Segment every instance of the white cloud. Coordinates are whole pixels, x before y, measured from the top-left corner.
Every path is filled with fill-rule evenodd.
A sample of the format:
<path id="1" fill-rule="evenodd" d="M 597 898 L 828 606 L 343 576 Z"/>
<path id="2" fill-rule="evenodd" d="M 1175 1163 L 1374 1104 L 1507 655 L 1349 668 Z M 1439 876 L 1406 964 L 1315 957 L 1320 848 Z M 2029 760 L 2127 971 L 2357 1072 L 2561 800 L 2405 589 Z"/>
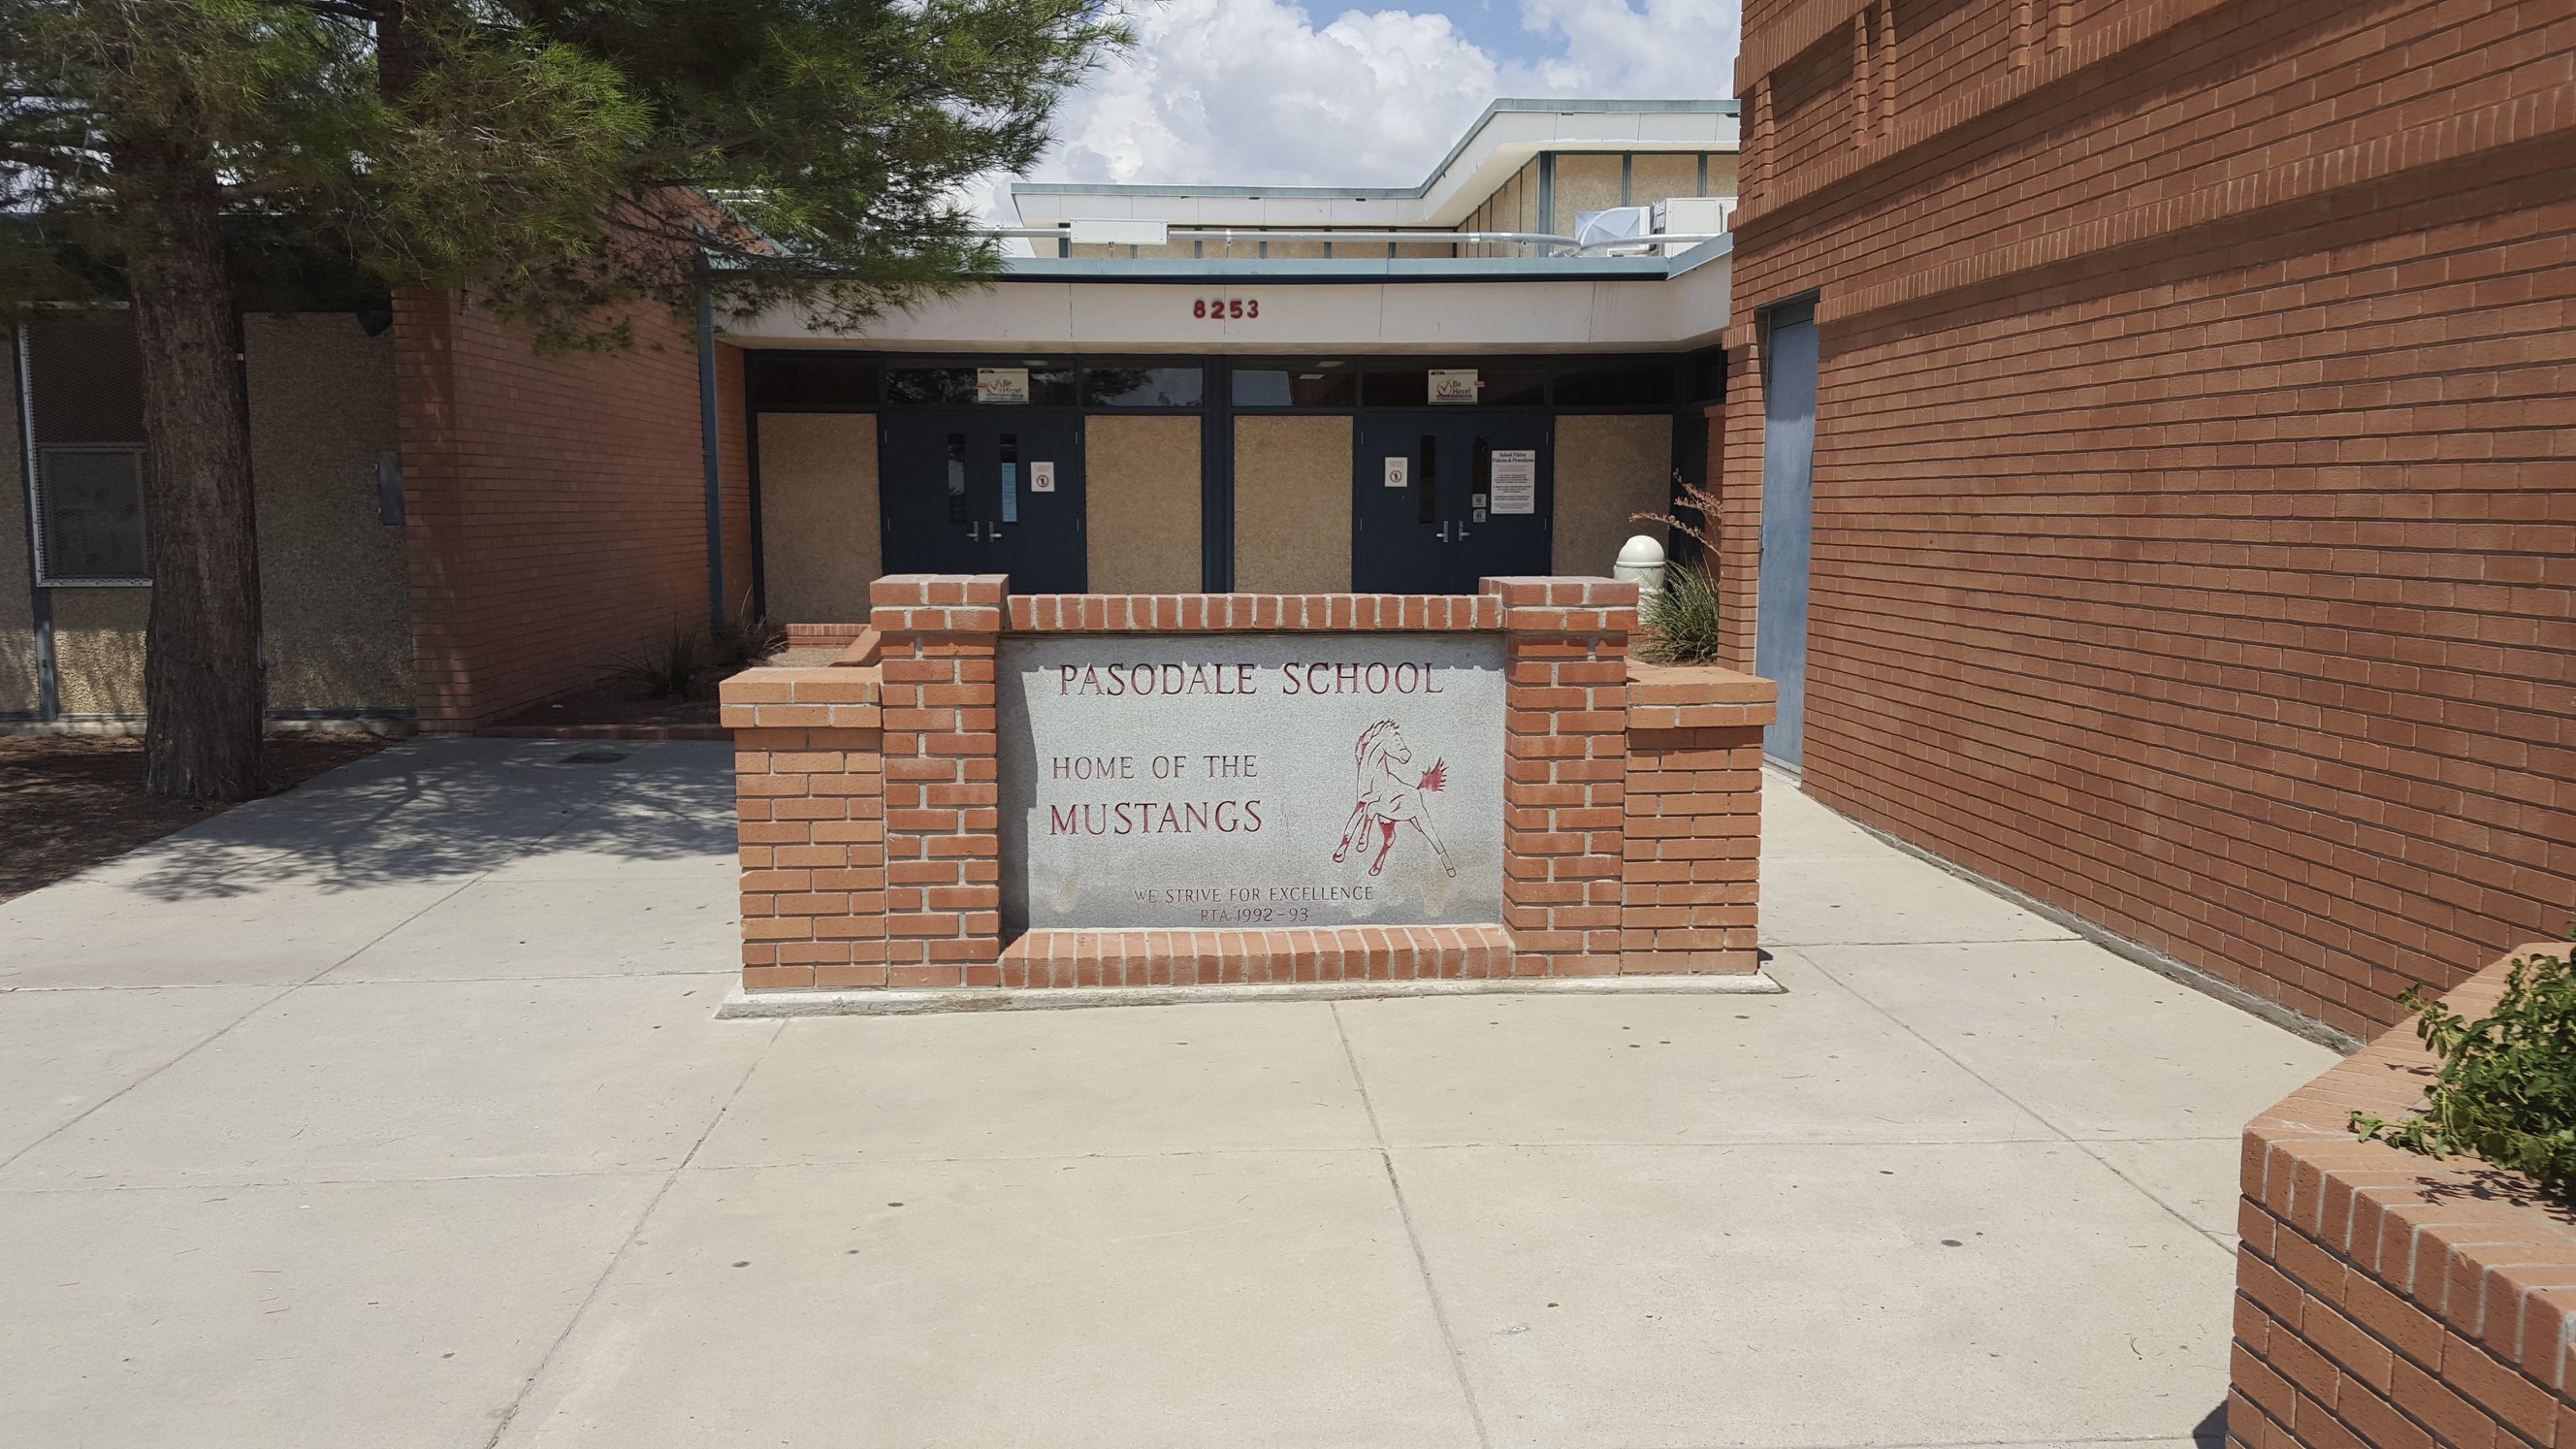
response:
<path id="1" fill-rule="evenodd" d="M 1183 184 L 1233 182 L 1387 185 L 1418 180 L 1426 151 L 1432 156 L 1494 96 L 1498 70 L 1491 57 L 1466 41 L 1443 15 L 1352 11 L 1316 29 L 1303 9 L 1275 0 L 1171 0 L 1137 15 L 1138 47 L 1069 99 L 1058 132 L 1063 141 L 1041 173 L 1050 179 Z"/>
<path id="2" fill-rule="evenodd" d="M 1740 4 L 1733 0 L 1645 0 L 1643 10 L 1633 9 L 1623 0 L 1521 0 L 1525 29 L 1564 37 L 1563 58 L 1541 62 L 1536 69 L 1546 86 L 1535 94 L 1583 94 L 1637 98 L 1721 97 L 1731 93 L 1733 68 L 1739 42 Z"/>
<path id="3" fill-rule="evenodd" d="M 1134 15 L 1138 46 L 1068 98 L 1057 120 L 1058 145 L 1030 179 L 1179 184 L 1405 185 L 1418 182 L 1488 103 L 1499 96 L 1689 97 L 1725 95 L 1730 87 L 1740 13 L 1734 0 L 1602 0 L 1520 0 L 1521 26 L 1554 52 L 1529 62 L 1499 60 L 1438 13 L 1350 10 L 1318 28 L 1306 10 L 1282 0 L 1164 0 Z"/>

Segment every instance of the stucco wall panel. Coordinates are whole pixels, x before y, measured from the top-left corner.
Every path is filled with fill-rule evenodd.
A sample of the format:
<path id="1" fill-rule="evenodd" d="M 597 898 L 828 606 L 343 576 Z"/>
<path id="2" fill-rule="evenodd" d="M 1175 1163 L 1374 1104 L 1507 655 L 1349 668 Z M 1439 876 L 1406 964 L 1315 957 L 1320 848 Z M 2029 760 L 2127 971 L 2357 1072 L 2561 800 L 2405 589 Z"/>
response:
<path id="1" fill-rule="evenodd" d="M 379 455 L 397 448 L 391 336 L 368 337 L 351 315 L 309 314 L 244 318 L 269 705 L 272 710 L 401 709 L 412 703 L 412 643 L 404 529 L 381 522 L 376 474 Z"/>
<path id="2" fill-rule="evenodd" d="M 1660 535 L 1660 528 L 1631 522 L 1633 512 L 1664 510 L 1670 498 L 1673 422 L 1667 415 L 1627 415 L 1619 416 L 1562 416 L 1555 422 L 1555 514 L 1551 566 L 1558 575 L 1607 576 L 1624 539 L 1641 531 Z"/>
<path id="3" fill-rule="evenodd" d="M 1567 154 L 1556 157 L 1555 166 L 1553 228 L 1557 233 L 1572 235 L 1578 213 L 1614 208 L 1621 205 L 1621 158 L 1616 155 Z"/>
<path id="4" fill-rule="evenodd" d="M 1120 593 L 1196 592 L 1201 586 L 1201 420 L 1184 416 L 1092 416 L 1085 421 L 1086 532 L 1089 587 L 1095 592 Z"/>
<path id="5" fill-rule="evenodd" d="M 869 617 L 868 584 L 883 571 L 876 415 L 839 413 L 765 413 L 758 419 L 767 610 L 772 618 L 801 622 L 863 622 Z"/>
<path id="6" fill-rule="evenodd" d="M 1647 153 L 1634 156 L 1631 194 L 1635 205 L 1649 205 L 1672 197 L 1699 195 L 1699 156 L 1694 154 L 1669 154 Z"/>
<path id="7" fill-rule="evenodd" d="M 1252 416 L 1235 420 L 1235 586 L 1240 591 L 1294 593 L 1344 591 L 1351 587 L 1350 529 L 1352 498 L 1353 419 L 1346 416 Z"/>
<path id="8" fill-rule="evenodd" d="M 147 587 L 59 588 L 50 591 L 61 710 L 68 715 L 142 716 L 145 708 L 144 663 L 151 594 Z"/>

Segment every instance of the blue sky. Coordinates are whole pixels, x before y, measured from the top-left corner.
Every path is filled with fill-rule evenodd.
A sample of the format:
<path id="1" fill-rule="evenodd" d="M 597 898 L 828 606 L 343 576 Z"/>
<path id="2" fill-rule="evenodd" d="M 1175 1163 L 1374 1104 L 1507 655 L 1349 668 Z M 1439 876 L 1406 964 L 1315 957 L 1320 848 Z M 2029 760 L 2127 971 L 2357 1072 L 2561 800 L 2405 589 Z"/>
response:
<path id="1" fill-rule="evenodd" d="M 1740 15 L 1738 0 L 1412 0 L 1403 8 L 1365 9 L 1299 5 L 1292 0 L 1138 0 L 1130 12 L 1140 37 L 1137 48 L 1069 97 L 1057 121 L 1058 144 L 1030 179 L 1187 184 L 1403 185 L 1418 182 L 1488 102 L 1499 96 L 1722 97 L 1730 94 Z"/>

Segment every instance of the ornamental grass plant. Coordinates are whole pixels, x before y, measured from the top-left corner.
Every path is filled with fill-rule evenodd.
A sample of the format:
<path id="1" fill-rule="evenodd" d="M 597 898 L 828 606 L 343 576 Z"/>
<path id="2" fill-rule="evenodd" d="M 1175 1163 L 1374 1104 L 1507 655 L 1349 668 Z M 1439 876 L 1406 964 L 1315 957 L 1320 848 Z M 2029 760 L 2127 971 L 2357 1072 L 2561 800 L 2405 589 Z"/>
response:
<path id="1" fill-rule="evenodd" d="M 2576 1207 L 2576 971 L 2565 952 L 2516 958 L 2509 964 L 2504 993 L 2489 1013 L 2469 1020 L 2411 987 L 2399 1004 L 2420 1010 L 2415 1031 L 2441 1064 L 2419 1115 L 2394 1123 L 2356 1111 L 2349 1124 L 2362 1138 L 2437 1157 L 2464 1154 L 2527 1175 L 2561 1203 Z"/>
<path id="2" fill-rule="evenodd" d="M 1641 598 L 1640 618 L 1649 635 L 1640 644 L 1640 653 L 1651 662 L 1669 664 L 1694 664 L 1715 662 L 1721 652 L 1719 600 L 1709 579 L 1700 568 L 1679 566 L 1668 569 L 1665 586 Z"/>

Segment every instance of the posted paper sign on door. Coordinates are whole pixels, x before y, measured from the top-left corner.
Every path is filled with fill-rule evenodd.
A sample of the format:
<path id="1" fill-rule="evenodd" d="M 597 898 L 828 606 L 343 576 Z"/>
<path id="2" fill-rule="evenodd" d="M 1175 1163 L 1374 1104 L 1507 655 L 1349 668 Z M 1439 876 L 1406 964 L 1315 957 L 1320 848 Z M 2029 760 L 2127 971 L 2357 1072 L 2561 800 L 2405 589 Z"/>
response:
<path id="1" fill-rule="evenodd" d="M 1056 491 L 1056 464 L 1051 461 L 1033 461 L 1030 465 L 1030 492 L 1050 494 Z"/>
<path id="2" fill-rule="evenodd" d="M 1491 453 L 1491 511 L 1497 515 L 1535 513 L 1537 452 L 1533 450 L 1498 450 Z"/>

